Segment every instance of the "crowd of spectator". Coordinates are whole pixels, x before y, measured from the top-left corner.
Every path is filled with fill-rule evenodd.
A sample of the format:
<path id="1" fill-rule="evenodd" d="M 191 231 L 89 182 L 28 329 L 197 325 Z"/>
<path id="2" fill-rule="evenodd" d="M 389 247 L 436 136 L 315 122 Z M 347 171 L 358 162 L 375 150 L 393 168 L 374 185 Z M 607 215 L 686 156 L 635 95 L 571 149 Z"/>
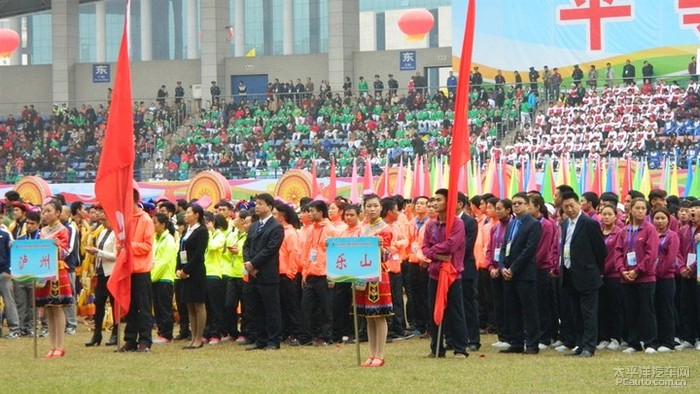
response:
<path id="1" fill-rule="evenodd" d="M 364 160 L 370 159 L 377 174 L 388 160 L 391 166 L 424 155 L 448 155 L 454 118 L 454 104 L 457 79 L 451 72 L 444 88 L 428 88 L 419 73 L 403 89 L 390 73 L 386 85 L 377 74 L 372 85 L 362 77 L 355 87 L 348 77 L 341 91 L 333 91 L 327 81 L 321 81 L 317 89 L 311 78 L 271 82 L 264 94 L 249 95 L 244 82 L 240 82 L 235 96 L 223 96 L 217 85 L 212 83 L 212 105 L 205 108 L 185 108 L 180 83 L 176 88 L 175 100 L 171 101 L 164 84 L 153 103 L 134 102 L 135 143 L 138 152 L 135 167 L 137 180 L 186 180 L 201 170 L 216 169 L 229 178 L 278 177 L 288 169 L 310 169 L 315 164 L 319 176 L 328 176 L 331 159 L 336 159 L 339 176 L 351 176 L 353 158 L 357 158 L 360 175 L 364 170 Z M 532 67 L 529 74 L 530 85 L 524 87 L 520 77 L 510 86 L 499 71 L 494 85 L 486 85 L 477 66 L 470 75 L 473 88 L 470 93 L 469 127 L 473 154 L 483 163 L 492 158 L 518 164 L 524 157 L 537 157 L 541 166 L 545 157 L 649 157 L 653 166 L 665 156 L 684 164 L 697 155 L 697 138 L 700 134 L 700 84 L 692 77 L 686 87 L 646 77 L 638 87 L 634 79 L 610 80 L 609 67 L 605 72 L 605 87 L 598 87 L 595 68 L 590 69 L 587 81 L 581 80 L 580 67 L 569 90 L 561 91 L 558 70 L 544 70 L 545 82 L 538 84 L 539 72 Z M 40 114 L 31 106 L 25 106 L 18 116 L 0 117 L 0 132 L 4 153 L 0 158 L 0 172 L 5 182 L 13 182 L 25 175 L 39 175 L 52 181 L 73 182 L 94 180 L 109 108 L 86 104 L 73 108 L 63 104 L 55 106 L 51 114 Z M 508 131 L 515 131 L 513 138 L 504 138 Z"/>

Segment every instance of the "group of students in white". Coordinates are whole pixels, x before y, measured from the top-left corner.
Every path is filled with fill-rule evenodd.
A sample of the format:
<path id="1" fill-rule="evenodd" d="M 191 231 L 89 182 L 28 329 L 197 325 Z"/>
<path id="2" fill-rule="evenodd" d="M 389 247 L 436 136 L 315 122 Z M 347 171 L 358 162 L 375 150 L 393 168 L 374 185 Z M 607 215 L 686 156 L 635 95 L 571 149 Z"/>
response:
<path id="1" fill-rule="evenodd" d="M 553 207 L 536 192 L 518 193 L 510 199 L 500 199 L 490 194 L 468 198 L 459 193 L 457 219 L 449 235 L 445 233 L 447 190 L 439 189 L 434 196 L 413 198 L 366 196 L 359 206 L 340 198 L 330 202 L 302 198 L 299 209 L 264 194 L 250 203 L 220 202 L 208 212 L 195 201 L 157 201 L 146 227 L 152 227 L 153 239 L 145 244 L 151 288 L 132 287 L 132 312 L 148 315 L 148 332 L 155 325 L 158 335 L 153 339 L 142 329 L 127 340 L 121 351 L 150 351 L 152 343 L 162 344 L 187 340 L 186 350 L 230 341 L 249 346 L 248 350 L 277 350 L 280 344 L 326 346 L 333 342 L 369 341 L 370 356 L 362 365 L 375 368 L 384 365 L 384 344 L 390 340 L 431 336 L 431 357 L 444 357 L 446 350 L 453 350 L 455 357 L 466 357 L 481 346 L 480 333 L 496 332 L 498 340 L 493 345 L 505 353 L 536 354 L 551 347 L 574 356 L 589 357 L 599 350 L 654 353 L 695 348 L 700 351 L 700 292 L 697 288 L 697 245 L 700 240 L 700 202 L 691 197 L 681 200 L 655 189 L 647 197 L 636 191 L 628 192 L 622 205 L 614 193 L 576 195 L 568 185 L 558 186 Z M 54 199 L 43 205 L 41 215 L 22 202 L 13 201 L 15 216 L 8 229 L 0 229 L 2 238 L 55 238 L 61 245 L 61 262 L 71 252 L 82 254 L 78 264 L 63 264 L 60 277 L 46 284 L 46 293 L 37 292 L 37 305 L 46 307 L 52 346 L 47 358 L 64 357 L 63 337 L 65 317 L 50 306 L 74 305 L 76 287 L 88 287 L 95 297 L 94 333 L 85 346 L 101 345 L 108 299 L 113 302 L 106 285 L 118 253 L 113 231 L 99 204 L 91 207 L 89 219 L 78 215 L 59 221 L 60 203 Z M 358 315 L 366 317 L 359 338 L 355 338 L 351 319 L 352 285 L 327 281 L 327 238 L 379 236 L 382 249 L 382 279 L 357 291 Z M 449 288 L 441 339 L 432 318 L 440 264 L 453 264 L 458 278 Z M 33 322 L 25 306 L 18 317 L 11 286 L 2 286 L 6 318 L 13 338 L 32 333 Z M 0 251 L 3 272 L 9 273 L 9 241 Z M 284 236 L 267 235 L 271 218 L 282 227 Z M 258 253 L 274 263 L 274 280 L 265 272 L 271 269 L 254 256 Z M 135 307 L 133 297 L 147 299 L 149 308 Z M 107 345 L 117 344 L 115 323 Z M 67 275 L 80 266 L 77 282 Z M 194 268 L 200 253 L 202 269 Z M 202 238 L 193 230 L 205 227 Z M 262 236 L 268 244 L 255 246 Z M 244 248 L 260 248 L 252 254 Z"/>

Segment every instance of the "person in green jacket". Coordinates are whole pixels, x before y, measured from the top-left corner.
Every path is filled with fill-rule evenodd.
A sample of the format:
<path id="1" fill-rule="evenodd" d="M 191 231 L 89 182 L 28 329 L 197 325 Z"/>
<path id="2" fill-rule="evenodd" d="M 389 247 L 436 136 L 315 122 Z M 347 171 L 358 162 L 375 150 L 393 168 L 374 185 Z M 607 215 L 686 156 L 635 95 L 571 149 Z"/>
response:
<path id="1" fill-rule="evenodd" d="M 155 240 L 153 258 L 153 268 L 150 272 L 153 290 L 153 306 L 157 328 L 158 337 L 152 341 L 156 344 L 170 343 L 173 339 L 173 306 L 174 284 L 178 247 L 174 237 L 175 229 L 172 222 L 165 213 L 157 213 L 154 217 Z"/>
<path id="2" fill-rule="evenodd" d="M 236 213 L 234 220 L 232 230 L 228 232 L 225 243 L 223 276 L 226 281 L 226 292 L 224 310 L 223 335 L 222 341 L 236 340 L 237 344 L 247 344 L 246 340 L 247 332 L 246 305 L 244 296 L 246 284 L 243 278 L 244 274 L 243 248 L 247 235 L 244 226 L 245 219 L 249 215 L 247 211 L 241 210 Z M 239 331 L 238 324 L 239 317 L 238 310 L 238 306 L 240 302 L 242 318 L 241 323 L 241 328 Z"/>
<path id="3" fill-rule="evenodd" d="M 366 96 L 368 91 L 368 84 L 366 80 L 365 80 L 363 76 L 360 76 L 359 79 L 358 86 L 358 90 L 361 96 Z"/>
<path id="4" fill-rule="evenodd" d="M 210 345 L 216 345 L 220 343 L 222 327 L 224 304 L 224 284 L 222 276 L 222 269 L 225 265 L 224 254 L 226 239 L 226 233 L 228 230 L 228 223 L 223 215 L 210 212 L 204 212 L 205 223 L 209 232 L 209 237 L 208 246 L 205 255 L 205 263 L 207 283 L 206 286 L 206 302 L 207 320 L 204 335 Z"/>

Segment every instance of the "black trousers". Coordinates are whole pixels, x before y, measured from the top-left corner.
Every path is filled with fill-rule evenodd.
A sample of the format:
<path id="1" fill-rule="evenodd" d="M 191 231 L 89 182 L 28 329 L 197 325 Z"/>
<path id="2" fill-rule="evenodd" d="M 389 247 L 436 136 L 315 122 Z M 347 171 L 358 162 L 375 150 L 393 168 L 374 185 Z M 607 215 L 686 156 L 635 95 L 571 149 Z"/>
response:
<path id="1" fill-rule="evenodd" d="M 500 275 L 499 277 L 491 279 L 491 290 L 495 324 L 497 331 L 498 340 L 502 342 L 510 342 L 512 336 L 509 330 L 506 318 L 504 287 L 504 280 Z"/>
<path id="2" fill-rule="evenodd" d="M 413 300 L 409 299 L 408 302 L 413 304 L 413 306 L 409 308 L 413 310 L 414 316 L 413 321 L 409 320 L 409 324 L 422 333 L 427 331 L 430 318 L 431 320 L 428 299 L 428 277 L 429 279 L 427 268 L 420 267 L 420 264 L 410 264 L 409 266 L 409 275 L 413 296 Z"/>
<path id="3" fill-rule="evenodd" d="M 352 313 L 352 284 L 348 283 L 336 283 L 331 292 L 332 296 L 333 319 L 332 338 L 333 342 L 341 342 L 343 336 L 354 336 L 354 331 Z"/>
<path id="4" fill-rule="evenodd" d="M 506 319 L 508 323 L 508 329 L 509 333 L 512 337 L 509 342 L 512 348 L 521 349 L 525 346 L 529 349 L 536 349 L 538 345 L 537 331 L 539 327 L 539 323 L 537 307 L 536 286 L 536 281 L 526 281 L 512 280 L 503 282 Z"/>
<path id="5" fill-rule="evenodd" d="M 191 335 L 189 324 L 189 316 L 187 307 L 186 303 L 181 302 L 182 284 L 182 280 L 176 279 L 174 283 L 176 306 L 178 311 L 179 321 L 179 335 L 186 338 Z"/>
<path id="6" fill-rule="evenodd" d="M 207 277 L 206 284 L 206 302 L 205 304 L 207 317 L 204 332 L 204 337 L 208 339 L 213 338 L 220 339 L 222 335 L 223 315 L 225 300 L 225 289 L 223 279 L 215 277 Z"/>
<path id="7" fill-rule="evenodd" d="M 241 315 L 245 316 L 246 310 L 246 306 L 243 300 L 243 294 L 245 283 L 242 278 L 225 277 L 224 279 L 226 283 L 226 292 L 224 305 L 223 320 L 222 334 L 231 336 L 232 338 L 236 338 L 242 334 L 238 327 L 239 320 L 238 305 L 241 304 Z"/>
<path id="8" fill-rule="evenodd" d="M 254 284 L 250 286 L 250 306 L 253 324 L 255 330 L 256 344 L 258 347 L 271 346 L 275 347 L 279 345 L 282 339 L 281 322 L 281 312 L 279 292 L 279 284 Z"/>
<path id="9" fill-rule="evenodd" d="M 95 329 L 94 334 L 98 339 L 102 339 L 102 329 L 105 316 L 106 300 L 110 299 L 110 304 L 114 309 L 114 299 L 107 287 L 107 283 L 109 279 L 109 276 L 97 275 L 97 280 L 94 291 L 95 314 L 94 317 Z M 118 322 L 114 322 L 115 326 Z"/>
<path id="10" fill-rule="evenodd" d="M 461 280 L 455 280 L 448 290 L 447 297 L 447 304 L 444 313 L 440 338 L 438 338 L 438 327 L 431 316 L 429 320 L 430 324 L 431 344 L 431 353 L 435 354 L 436 348 L 439 355 L 445 355 L 444 337 L 448 333 L 455 353 L 466 353 L 467 338 L 466 325 L 464 314 L 464 310 Z M 428 291 L 429 297 L 429 307 L 432 312 L 435 307 L 435 303 L 438 281 L 430 278 Z"/>
<path id="11" fill-rule="evenodd" d="M 652 346 L 656 343 L 657 337 L 656 315 L 654 306 L 655 282 L 643 283 L 622 284 L 625 303 L 625 312 L 629 336 L 628 345 L 638 350 L 642 350 L 642 341 L 646 347 Z"/>
<path id="12" fill-rule="evenodd" d="M 536 284 L 537 290 L 537 305 L 539 317 L 538 339 L 539 343 L 549 346 L 551 343 L 554 335 L 552 331 L 551 318 L 554 306 L 553 298 L 554 294 L 549 276 L 549 269 L 538 269 L 537 272 Z"/>
<path id="13" fill-rule="evenodd" d="M 675 319 L 674 323 L 676 331 L 676 336 L 680 338 L 681 332 L 681 313 L 680 315 L 681 307 L 681 290 L 683 278 L 679 275 L 676 275 L 675 279 L 675 290 L 676 290 L 674 295 Z"/>
<path id="14" fill-rule="evenodd" d="M 126 326 L 124 330 L 124 341 L 128 344 L 135 345 L 138 343 L 150 347 L 152 343 L 151 323 L 152 319 L 151 313 L 152 299 L 152 294 L 150 272 L 144 273 L 135 273 L 131 275 L 131 298 L 129 312 L 126 318 Z"/>
<path id="15" fill-rule="evenodd" d="M 599 307 L 599 340 L 609 341 L 614 339 L 621 343 L 623 339 L 623 331 L 625 322 L 624 303 L 624 299 L 622 285 L 619 278 L 604 278 L 603 286 L 600 290 Z"/>
<path id="16" fill-rule="evenodd" d="M 462 278 L 462 296 L 465 319 L 466 326 L 467 342 L 468 346 L 475 346 L 480 347 L 480 328 L 478 310 L 478 306 L 476 296 L 476 288 L 477 284 L 471 279 Z"/>
<path id="17" fill-rule="evenodd" d="M 561 280 L 557 280 L 556 285 L 554 288 L 555 292 L 555 297 L 558 303 L 559 321 L 558 339 L 563 342 L 564 345 L 571 348 L 575 347 L 576 341 L 576 336 L 573 312 L 571 308 L 571 300 L 568 292 L 562 290 Z"/>
<path id="18" fill-rule="evenodd" d="M 586 350 L 594 354 L 598 341 L 598 315 L 599 293 L 598 289 L 586 291 L 577 291 L 572 284 L 568 284 L 562 290 L 567 293 L 572 313 L 576 339 L 576 345 L 582 350 Z M 563 275 L 569 275 L 567 272 Z"/>
<path id="19" fill-rule="evenodd" d="M 326 276 L 308 276 L 306 279 L 306 284 L 302 291 L 302 327 L 301 342 L 308 342 L 316 337 L 327 342 L 331 340 L 332 316 L 330 302 L 330 295 Z"/>
<path id="20" fill-rule="evenodd" d="M 286 275 L 280 275 L 279 292 L 281 309 L 282 327 L 282 338 L 292 337 L 296 338 L 300 335 L 301 307 L 298 301 L 298 289 L 296 283 L 293 279 L 289 279 Z"/>
<path id="21" fill-rule="evenodd" d="M 656 347 L 663 346 L 673 349 L 675 345 L 675 309 L 674 305 L 675 289 L 675 278 L 658 279 L 656 283 L 655 294 L 655 305 L 657 329 L 657 340 Z"/>
<path id="22" fill-rule="evenodd" d="M 688 279 L 683 278 L 681 284 L 681 293 L 680 318 L 681 322 L 680 337 L 683 340 L 694 344 L 700 335 L 698 331 L 698 312 L 697 301 L 698 295 L 697 286 L 697 281 L 695 277 L 692 277 Z"/>
<path id="23" fill-rule="evenodd" d="M 493 306 L 491 290 L 492 285 L 491 282 L 490 275 L 487 269 L 478 269 L 478 289 L 477 294 L 479 310 L 479 321 L 482 329 L 495 330 L 496 325 L 494 312 L 493 311 Z"/>
<path id="24" fill-rule="evenodd" d="M 389 336 L 402 337 L 406 335 L 406 325 L 404 309 L 403 283 L 402 273 L 389 273 L 391 292 L 394 314 L 393 316 L 389 318 Z"/>
<path id="25" fill-rule="evenodd" d="M 153 296 L 153 307 L 157 328 L 158 335 L 168 339 L 173 339 L 173 328 L 174 324 L 173 319 L 173 301 L 174 287 L 172 282 L 163 282 L 159 281 L 152 284 Z"/>

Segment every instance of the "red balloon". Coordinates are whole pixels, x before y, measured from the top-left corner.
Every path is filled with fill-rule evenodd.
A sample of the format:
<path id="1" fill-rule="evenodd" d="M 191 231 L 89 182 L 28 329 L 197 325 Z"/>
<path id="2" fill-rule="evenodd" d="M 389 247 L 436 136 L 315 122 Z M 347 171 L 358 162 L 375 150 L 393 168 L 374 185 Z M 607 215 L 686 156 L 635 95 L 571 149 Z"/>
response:
<path id="1" fill-rule="evenodd" d="M 427 9 L 411 9 L 404 12 L 400 17 L 398 21 L 399 29 L 407 35 L 409 40 L 416 41 L 423 39 L 425 35 L 431 30 L 434 24 L 434 16 Z"/>
<path id="2" fill-rule="evenodd" d="M 0 54 L 7 54 L 11 53 L 16 50 L 19 46 L 20 42 L 20 37 L 18 33 L 13 30 L 9 29 L 0 29 Z"/>

